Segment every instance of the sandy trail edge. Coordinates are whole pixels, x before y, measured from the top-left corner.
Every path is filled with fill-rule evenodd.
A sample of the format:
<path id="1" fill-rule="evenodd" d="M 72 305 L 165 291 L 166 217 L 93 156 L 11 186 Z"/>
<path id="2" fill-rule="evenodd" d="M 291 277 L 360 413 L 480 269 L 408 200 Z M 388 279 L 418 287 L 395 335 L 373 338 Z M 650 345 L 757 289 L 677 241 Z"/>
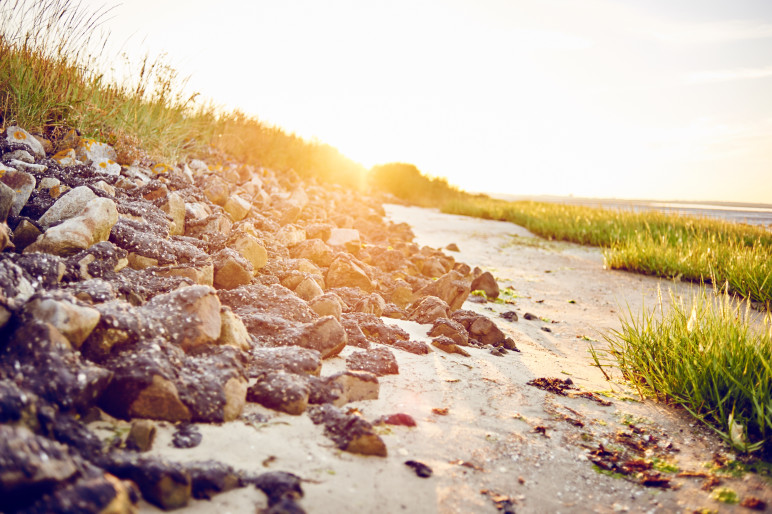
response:
<path id="1" fill-rule="evenodd" d="M 614 444 L 614 435 L 632 421 L 680 450 L 670 458 L 681 470 L 704 471 L 703 463 L 725 445 L 681 412 L 652 402 L 638 402 L 634 393 L 621 383 L 609 382 L 590 363 L 587 338 L 598 340 L 601 333 L 619 327 L 619 307 L 640 313 L 641 304 L 655 305 L 658 287 L 675 289 L 677 294 L 689 295 L 689 286 L 603 269 L 602 256 L 597 249 L 540 240 L 514 224 L 440 214 L 433 210 L 386 205 L 388 216 L 396 222 L 408 222 L 415 230 L 417 243 L 441 248 L 454 241 L 461 248 L 455 259 L 493 272 L 502 287 L 511 286 L 517 294 L 514 305 L 476 304 L 469 302 L 463 307 L 490 315 L 516 341 L 522 352 L 499 357 L 472 347 L 469 358 L 437 352 L 422 357 L 395 350 L 401 374 L 381 378 L 381 399 L 353 404 L 369 419 L 394 412 L 410 413 L 418 423 L 417 428 L 391 427 L 382 433 L 389 450 L 388 458 L 356 456 L 339 451 L 306 416 L 288 416 L 249 403 L 247 410 L 267 413 L 273 419 L 256 427 L 237 421 L 220 425 L 199 425 L 204 441 L 195 449 L 176 449 L 171 446 L 172 425 L 159 422 L 159 437 L 150 453 L 181 462 L 215 459 L 249 471 L 285 470 L 303 476 L 306 495 L 301 504 L 310 513 L 369 512 L 498 513 L 487 491 L 512 498 L 517 512 L 686 512 L 702 508 L 731 512 L 748 510 L 714 501 L 695 478 L 674 478 L 679 490 L 652 489 L 597 473 L 587 459 L 587 448 Z M 266 505 L 262 492 L 247 488 L 216 496 L 212 501 L 192 501 L 185 512 L 251 512 Z M 584 391 L 608 391 L 612 406 L 602 406 L 587 399 L 560 397 L 526 385 L 531 378 L 544 377 L 570 377 Z M 739 479 L 721 479 L 742 497 L 753 496 L 772 504 L 771 486 L 754 475 Z M 427 479 L 418 478 L 403 462 L 412 458 L 432 466 L 435 475 Z M 427 326 L 387 319 L 410 331 L 414 339 L 426 340 Z M 344 369 L 348 347 L 341 356 L 324 362 L 323 376 Z M 521 321 L 512 323 L 496 317 L 503 310 L 516 310 Z M 585 423 L 581 429 L 561 420 L 563 414 Z M 432 407 L 448 407 L 448 416 L 432 414 Z M 141 512 L 157 512 L 157 508 L 142 502 Z M 546 426 L 547 438 L 533 431 L 536 426 Z M 525 311 L 537 315 L 540 320 L 524 321 Z"/>

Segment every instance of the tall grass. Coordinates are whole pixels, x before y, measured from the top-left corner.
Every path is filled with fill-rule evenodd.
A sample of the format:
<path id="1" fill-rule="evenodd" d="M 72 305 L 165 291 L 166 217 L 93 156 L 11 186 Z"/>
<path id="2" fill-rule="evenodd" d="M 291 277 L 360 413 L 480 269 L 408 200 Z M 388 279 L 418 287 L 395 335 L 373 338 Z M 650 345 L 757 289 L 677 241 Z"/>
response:
<path id="1" fill-rule="evenodd" d="M 127 64 L 134 71 L 118 83 L 104 74 L 109 59 L 118 57 L 102 55 L 110 34 L 100 34 L 100 24 L 110 14 L 109 10 L 86 11 L 80 4 L 66 0 L 0 0 L 0 126 L 16 124 L 54 139 L 67 127 L 75 127 L 85 135 L 114 144 L 121 164 L 162 162 L 175 163 L 184 157 L 207 155 L 214 149 L 232 158 L 281 170 L 293 169 L 303 176 L 360 187 L 364 172 L 363 167 L 347 158 L 330 146 L 308 141 L 239 112 L 226 112 L 209 103 L 202 103 L 195 93 L 187 92 L 187 81 L 160 56 L 152 59 L 148 55 L 140 62 Z"/>
<path id="2" fill-rule="evenodd" d="M 600 367 L 611 365 L 618 367 L 626 379 L 634 383 L 641 392 L 684 407 L 689 413 L 712 428 L 727 442 L 741 452 L 761 452 L 767 458 L 772 457 L 772 326 L 769 313 L 761 320 L 754 320 L 747 303 L 745 309 L 723 293 L 714 297 L 703 288 L 688 306 L 671 294 L 671 309 L 665 313 L 661 297 L 657 308 L 636 318 L 631 314 L 622 320 L 622 328 L 607 335 L 608 349 L 602 350 L 591 349 L 596 364 Z"/>
<path id="3" fill-rule="evenodd" d="M 745 225 L 717 219 L 692 217 L 651 211 L 631 211 L 539 202 L 511 202 L 470 197 L 445 203 L 442 207 L 443 212 L 514 222 L 543 237 L 603 247 L 606 265 L 611 268 L 705 283 L 729 284 L 730 291 L 770 307 L 772 300 L 772 232 L 763 227 Z"/>

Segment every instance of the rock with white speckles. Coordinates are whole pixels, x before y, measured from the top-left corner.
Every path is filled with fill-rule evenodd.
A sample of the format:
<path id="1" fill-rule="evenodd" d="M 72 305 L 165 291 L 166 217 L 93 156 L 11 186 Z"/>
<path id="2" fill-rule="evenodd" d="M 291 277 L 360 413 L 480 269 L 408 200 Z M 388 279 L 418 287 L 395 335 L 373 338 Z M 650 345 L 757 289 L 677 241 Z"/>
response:
<path id="1" fill-rule="evenodd" d="M 219 339 L 222 326 L 222 322 L 220 314 L 220 302 L 214 290 L 206 286 L 188 286 L 165 294 L 159 295 L 150 300 L 143 309 L 148 317 L 158 320 L 166 327 L 166 332 L 163 336 L 187 352 L 193 352 L 213 343 Z"/>
<path id="2" fill-rule="evenodd" d="M 90 201 L 87 206 L 75 216 L 67 219 L 59 225 L 52 226 L 43 233 L 36 241 L 25 248 L 24 252 L 42 252 L 56 255 L 67 256 L 86 249 L 95 244 L 107 240 L 111 230 L 118 220 L 118 214 L 114 201 L 104 198 L 97 198 Z"/>
<path id="3" fill-rule="evenodd" d="M 259 377 L 256 383 L 249 387 L 247 394 L 247 401 L 258 403 L 268 408 L 294 415 L 302 414 L 308 405 L 309 395 L 309 385 L 302 375 L 289 374 L 282 371 L 266 373 Z"/>

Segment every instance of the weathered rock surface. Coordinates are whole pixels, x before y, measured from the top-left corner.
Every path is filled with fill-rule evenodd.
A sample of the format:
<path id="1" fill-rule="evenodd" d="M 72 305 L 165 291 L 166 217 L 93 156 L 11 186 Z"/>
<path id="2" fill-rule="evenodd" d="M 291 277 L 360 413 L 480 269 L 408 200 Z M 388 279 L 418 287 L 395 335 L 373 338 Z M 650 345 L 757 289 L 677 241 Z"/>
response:
<path id="1" fill-rule="evenodd" d="M 352 353 L 346 360 L 347 368 L 351 370 L 370 372 L 378 376 L 389 374 L 399 374 L 398 364 L 392 352 L 386 348 L 378 347 L 371 349 Z"/>
<path id="2" fill-rule="evenodd" d="M 371 424 L 361 417 L 354 414 L 346 414 L 333 405 L 326 404 L 309 408 L 309 416 L 315 424 L 323 424 L 325 428 L 325 434 L 341 449 L 349 452 L 383 457 L 387 456 L 387 448 L 382 439 L 375 433 Z"/>

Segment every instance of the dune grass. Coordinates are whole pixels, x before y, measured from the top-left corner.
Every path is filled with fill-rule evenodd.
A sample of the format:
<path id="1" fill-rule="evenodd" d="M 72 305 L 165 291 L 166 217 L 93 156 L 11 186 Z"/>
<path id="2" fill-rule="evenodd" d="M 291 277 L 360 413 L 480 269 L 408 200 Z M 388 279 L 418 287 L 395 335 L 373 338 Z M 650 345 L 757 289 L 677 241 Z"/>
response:
<path id="1" fill-rule="evenodd" d="M 603 247 L 605 261 L 608 268 L 621 269 L 669 278 L 674 278 L 703 283 L 728 284 L 730 292 L 761 303 L 769 309 L 772 299 L 772 231 L 762 227 L 745 225 L 722 220 L 648 211 L 631 211 L 529 201 L 511 202 L 470 197 L 445 203 L 442 207 L 443 212 L 514 222 L 545 238 Z"/>
<path id="2" fill-rule="evenodd" d="M 635 318 L 631 313 L 623 319 L 621 329 L 606 335 L 608 345 L 605 350 L 591 349 L 595 363 L 602 369 L 613 365 L 644 394 L 682 406 L 692 415 L 709 426 L 736 450 L 747 453 L 758 452 L 766 459 L 772 458 L 772 326 L 769 312 L 761 320 L 753 318 L 760 316 L 725 294 L 715 295 L 703 287 L 688 306 L 671 294 L 669 311 L 665 311 L 661 296 L 658 307 Z"/>
<path id="3" fill-rule="evenodd" d="M 283 170 L 293 169 L 303 176 L 360 188 L 365 170 L 330 146 L 313 141 L 308 141 L 239 112 L 226 112 L 210 103 L 201 102 L 195 93 L 188 92 L 186 80 L 160 56 L 152 59 L 148 55 L 140 62 L 126 65 L 132 72 L 118 83 L 100 71 L 111 68 L 106 61 L 120 56 L 103 55 L 110 34 L 100 34 L 100 24 L 110 14 L 109 10 L 88 11 L 79 3 L 68 0 L 7 0 L 0 2 L 0 128 L 15 124 L 52 139 L 69 127 L 77 128 L 83 135 L 107 142 L 115 147 L 121 164 L 177 163 L 184 158 L 217 154 L 243 162 Z"/>

